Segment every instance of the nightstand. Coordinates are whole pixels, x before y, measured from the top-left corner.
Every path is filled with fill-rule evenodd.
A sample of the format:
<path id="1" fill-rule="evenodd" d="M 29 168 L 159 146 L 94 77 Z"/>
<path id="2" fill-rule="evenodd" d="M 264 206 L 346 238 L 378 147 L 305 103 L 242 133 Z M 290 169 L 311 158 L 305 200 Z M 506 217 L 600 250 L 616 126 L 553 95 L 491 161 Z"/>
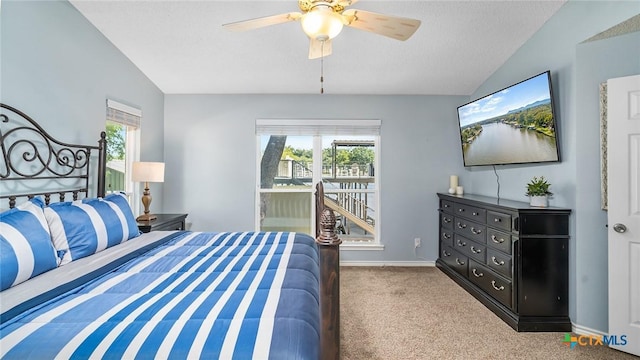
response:
<path id="1" fill-rule="evenodd" d="M 150 221 L 143 221 L 137 222 L 138 227 L 141 232 L 146 233 L 152 231 L 163 230 L 167 231 L 174 230 L 185 230 L 185 220 L 188 214 L 154 214 L 158 217 L 154 220 Z"/>

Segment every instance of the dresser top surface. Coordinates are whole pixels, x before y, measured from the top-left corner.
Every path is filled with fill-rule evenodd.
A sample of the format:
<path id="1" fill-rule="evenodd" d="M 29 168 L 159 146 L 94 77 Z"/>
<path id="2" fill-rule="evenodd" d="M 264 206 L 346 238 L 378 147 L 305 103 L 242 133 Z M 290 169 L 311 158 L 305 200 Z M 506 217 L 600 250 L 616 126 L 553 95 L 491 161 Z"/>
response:
<path id="1" fill-rule="evenodd" d="M 555 207 L 536 207 L 530 206 L 530 204 L 526 202 L 512 200 L 493 197 L 480 195 L 471 194 L 455 195 L 443 193 L 436 193 L 440 198 L 452 201 L 457 201 L 470 203 L 471 202 L 480 202 L 491 206 L 508 209 L 524 210 L 563 211 L 570 212 L 570 209 Z"/>

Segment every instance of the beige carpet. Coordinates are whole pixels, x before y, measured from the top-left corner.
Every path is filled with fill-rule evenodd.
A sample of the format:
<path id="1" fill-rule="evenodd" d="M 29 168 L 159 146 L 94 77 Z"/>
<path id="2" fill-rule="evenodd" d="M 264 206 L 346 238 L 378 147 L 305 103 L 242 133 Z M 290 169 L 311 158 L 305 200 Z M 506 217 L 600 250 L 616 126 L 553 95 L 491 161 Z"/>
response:
<path id="1" fill-rule="evenodd" d="M 403 268 L 341 267 L 341 354 L 343 360 L 356 359 L 582 359 L 639 359 L 637 357 L 602 346 L 577 346 L 572 350 L 563 342 L 565 333 L 520 333 L 515 331 L 439 270 L 433 267 Z"/>

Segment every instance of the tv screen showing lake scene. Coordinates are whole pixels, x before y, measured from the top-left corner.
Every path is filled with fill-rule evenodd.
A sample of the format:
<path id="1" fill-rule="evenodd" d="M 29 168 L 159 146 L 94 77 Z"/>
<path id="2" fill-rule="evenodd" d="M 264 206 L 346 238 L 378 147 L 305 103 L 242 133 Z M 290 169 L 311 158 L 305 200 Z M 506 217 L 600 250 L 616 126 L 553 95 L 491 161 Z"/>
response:
<path id="1" fill-rule="evenodd" d="M 548 71 L 459 107 L 458 112 L 464 166 L 515 164 L 559 161 L 556 127 L 551 91 L 550 73 Z"/>

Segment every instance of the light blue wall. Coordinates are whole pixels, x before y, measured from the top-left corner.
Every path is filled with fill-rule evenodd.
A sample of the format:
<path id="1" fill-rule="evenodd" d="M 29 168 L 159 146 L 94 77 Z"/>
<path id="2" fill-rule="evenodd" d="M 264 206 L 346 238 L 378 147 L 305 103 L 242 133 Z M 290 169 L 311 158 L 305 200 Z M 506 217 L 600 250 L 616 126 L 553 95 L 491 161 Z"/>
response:
<path id="1" fill-rule="evenodd" d="M 380 178 L 381 240 L 385 246 L 384 251 L 347 251 L 342 253 L 342 260 L 391 261 L 420 261 L 425 258 L 433 262 L 437 257 L 438 224 L 436 191 L 447 191 L 449 175 L 463 171 L 459 151 L 455 105 L 469 97 L 443 96 L 338 96 L 324 95 L 167 95 L 165 105 L 165 160 L 169 168 L 173 169 L 166 182 L 171 185 L 164 194 L 167 210 L 188 212 L 193 230 L 253 230 L 256 177 L 256 153 L 255 120 L 259 118 L 340 119 L 378 119 L 382 121 L 380 166 L 377 174 Z M 415 237 L 423 238 L 423 245 L 415 256 L 413 241 Z"/>
<path id="2" fill-rule="evenodd" d="M 144 75 L 67 1 L 10 1 L 2 0 L 1 11 L 0 98 L 2 102 L 17 108 L 36 120 L 54 137 L 64 142 L 75 143 L 97 144 L 100 132 L 105 130 L 105 119 L 106 99 L 110 98 L 141 108 L 143 112 L 141 135 L 141 160 L 162 160 L 163 148 L 163 118 L 164 94 Z M 162 207 L 162 198 L 154 201 L 154 206 Z M 161 192 L 161 185 L 156 191 Z"/>
<path id="3" fill-rule="evenodd" d="M 640 13 L 640 2 L 634 1 L 569 1 L 523 46 L 470 97 L 474 99 L 546 70 L 551 70 L 555 104 L 559 126 L 562 162 L 544 165 L 498 166 L 502 197 L 526 201 L 524 194 L 525 185 L 531 177 L 543 175 L 551 181 L 554 195 L 549 205 L 573 209 L 570 227 L 570 316 L 573 323 L 586 328 L 604 332 L 608 330 L 607 305 L 606 217 L 600 210 L 598 111 L 597 84 L 604 79 L 638 71 L 639 64 L 637 35 L 630 35 L 614 39 L 580 45 L 585 40 Z M 493 196 L 496 192 L 496 178 L 491 167 L 466 168 L 464 175 L 471 181 L 471 192 Z"/>

